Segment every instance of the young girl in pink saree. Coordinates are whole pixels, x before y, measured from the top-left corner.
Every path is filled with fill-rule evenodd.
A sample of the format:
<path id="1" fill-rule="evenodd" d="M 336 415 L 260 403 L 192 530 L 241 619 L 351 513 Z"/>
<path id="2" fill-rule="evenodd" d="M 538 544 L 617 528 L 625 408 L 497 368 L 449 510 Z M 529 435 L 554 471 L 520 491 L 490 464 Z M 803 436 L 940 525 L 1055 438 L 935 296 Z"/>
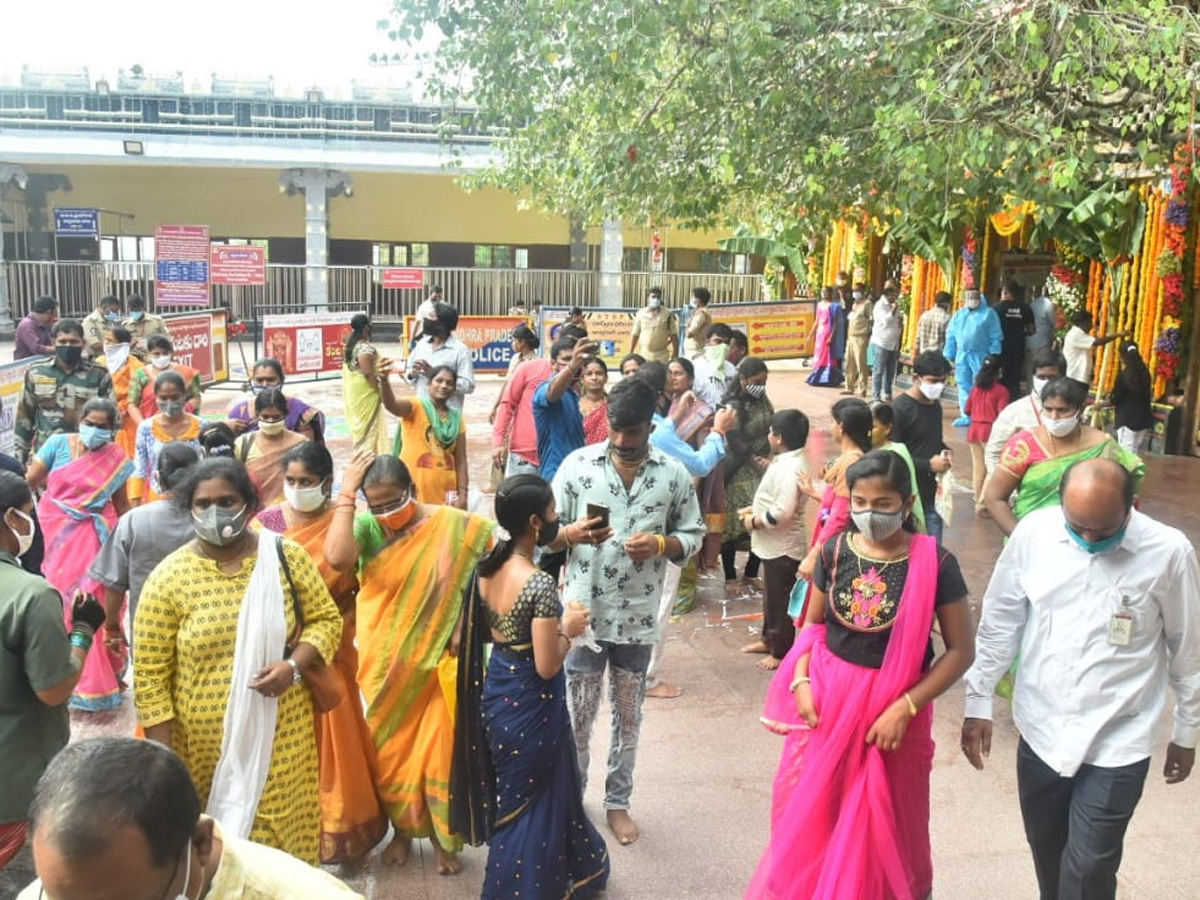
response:
<path id="1" fill-rule="evenodd" d="M 890 451 L 878 449 L 851 466 L 847 472 L 852 528 L 824 544 L 817 559 L 805 626 L 771 682 L 762 721 L 786 740 L 773 790 L 770 841 L 745 895 L 746 900 L 925 900 L 933 890 L 929 833 L 929 786 L 933 754 L 931 703 L 963 675 L 973 660 L 973 638 L 965 586 L 956 559 L 931 538 L 913 533 L 911 479 L 903 458 Z M 934 663 L 930 629 L 936 613 L 947 649 Z"/>
<path id="2" fill-rule="evenodd" d="M 116 404 L 105 398 L 92 398 L 83 407 L 78 434 L 53 434 L 39 449 L 29 469 L 28 480 L 36 488 L 45 480 L 46 491 L 38 505 L 38 516 L 46 542 L 44 569 L 48 581 L 69 601 L 63 604 L 66 623 L 70 627 L 70 599 L 77 589 L 103 596 L 102 586 L 85 576 L 120 515 L 129 508 L 124 485 L 135 469 L 124 451 L 113 439 L 120 426 L 120 414 Z M 91 711 L 109 710 L 121 704 L 120 676 L 126 664 L 124 652 L 110 652 L 107 641 L 95 640 L 87 656 L 82 674 L 69 702 L 71 707 Z"/>

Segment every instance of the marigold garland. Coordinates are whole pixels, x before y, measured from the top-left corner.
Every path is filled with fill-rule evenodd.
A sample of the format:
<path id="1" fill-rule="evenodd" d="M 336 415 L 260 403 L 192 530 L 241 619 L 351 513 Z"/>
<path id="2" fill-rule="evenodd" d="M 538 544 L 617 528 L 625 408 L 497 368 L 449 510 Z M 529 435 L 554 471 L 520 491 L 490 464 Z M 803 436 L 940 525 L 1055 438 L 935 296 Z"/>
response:
<path id="1" fill-rule="evenodd" d="M 1154 343 L 1153 369 L 1156 379 L 1156 386 L 1160 392 L 1176 377 L 1182 357 L 1182 338 L 1181 319 L 1185 300 L 1183 262 L 1186 249 L 1189 208 L 1188 190 L 1195 147 L 1190 143 L 1177 150 L 1170 177 L 1171 190 L 1163 216 L 1163 235 L 1162 248 L 1158 255 L 1155 270 L 1161 282 L 1161 312 L 1156 318 L 1156 327 L 1161 329 Z"/>

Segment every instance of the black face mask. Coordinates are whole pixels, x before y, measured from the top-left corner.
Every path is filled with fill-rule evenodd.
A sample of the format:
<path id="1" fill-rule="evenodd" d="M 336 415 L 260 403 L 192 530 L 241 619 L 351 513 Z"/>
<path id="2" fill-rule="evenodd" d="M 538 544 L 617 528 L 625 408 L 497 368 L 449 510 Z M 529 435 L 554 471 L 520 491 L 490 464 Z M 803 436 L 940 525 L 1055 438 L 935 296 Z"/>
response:
<path id="1" fill-rule="evenodd" d="M 557 517 L 554 521 L 544 523 L 538 537 L 538 546 L 545 547 L 552 543 L 557 536 L 560 530 L 561 522 Z"/>
<path id="2" fill-rule="evenodd" d="M 81 362 L 83 350 L 82 346 L 57 346 L 55 349 L 57 359 L 67 365 L 76 366 Z"/>
<path id="3" fill-rule="evenodd" d="M 443 323 L 431 320 L 426 322 L 423 329 L 426 336 L 432 339 L 444 340 L 446 336 L 446 330 Z"/>

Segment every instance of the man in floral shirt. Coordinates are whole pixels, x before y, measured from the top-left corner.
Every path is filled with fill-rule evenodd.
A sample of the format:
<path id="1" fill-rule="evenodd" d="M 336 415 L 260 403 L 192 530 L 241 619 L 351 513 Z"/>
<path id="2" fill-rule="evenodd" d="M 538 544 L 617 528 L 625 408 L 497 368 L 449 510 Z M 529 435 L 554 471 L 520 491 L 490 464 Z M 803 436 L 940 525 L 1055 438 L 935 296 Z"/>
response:
<path id="1" fill-rule="evenodd" d="M 647 669 L 653 647 L 659 637 L 656 618 L 668 561 L 681 565 L 699 550 L 705 530 L 696 491 L 685 467 L 649 444 L 658 393 L 645 380 L 633 379 L 620 382 L 610 392 L 608 403 L 609 440 L 571 452 L 559 468 L 553 482 L 561 522 L 569 522 L 550 547 L 569 551 L 564 602 L 582 604 L 590 610 L 596 638 L 594 646 L 575 646 L 566 658 L 568 697 L 581 774 L 586 785 L 591 730 L 599 708 L 604 670 L 610 668 L 613 726 L 604 801 L 609 826 L 622 845 L 634 842 L 639 832 L 629 812 Z M 609 509 L 610 528 L 587 516 L 589 502 Z"/>

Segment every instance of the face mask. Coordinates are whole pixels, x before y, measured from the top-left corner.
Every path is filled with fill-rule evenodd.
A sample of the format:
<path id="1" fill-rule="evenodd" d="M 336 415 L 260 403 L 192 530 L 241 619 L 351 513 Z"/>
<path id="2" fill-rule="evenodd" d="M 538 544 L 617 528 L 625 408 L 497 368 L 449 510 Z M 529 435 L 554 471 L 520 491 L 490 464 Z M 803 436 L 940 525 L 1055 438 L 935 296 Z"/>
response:
<path id="1" fill-rule="evenodd" d="M 184 410 L 184 400 L 168 400 L 166 401 L 158 401 L 159 408 L 163 415 L 169 418 L 176 418 L 183 414 Z"/>
<path id="2" fill-rule="evenodd" d="M 82 346 L 56 346 L 55 353 L 58 360 L 67 365 L 72 366 L 77 366 L 81 362 L 83 350 Z"/>
<path id="3" fill-rule="evenodd" d="M 981 299 L 973 299 L 972 300 L 968 300 L 966 304 L 969 309 L 973 310 L 978 308 L 981 304 Z"/>
<path id="4" fill-rule="evenodd" d="M 311 512 L 317 510 L 325 503 L 326 497 L 323 483 L 312 487 L 302 488 L 285 485 L 284 490 L 285 499 L 292 508 L 300 512 Z"/>
<path id="5" fill-rule="evenodd" d="M 1049 382 L 1050 379 L 1035 377 L 1032 380 L 1032 390 L 1033 394 L 1040 399 L 1043 390 Z"/>
<path id="6" fill-rule="evenodd" d="M 169 367 L 171 363 L 171 358 L 168 356 L 152 356 L 150 359 L 151 364 L 155 369 L 163 370 Z"/>
<path id="7" fill-rule="evenodd" d="M 190 841 L 185 849 L 186 858 L 185 883 L 179 894 L 173 900 L 191 900 L 188 894 L 190 886 L 191 859 L 192 857 Z M 203 874 L 201 874 L 201 883 L 203 888 Z"/>
<path id="8" fill-rule="evenodd" d="M 126 343 L 121 343 L 117 344 L 105 344 L 103 348 L 107 367 L 110 372 L 116 372 L 127 363 L 130 353 L 130 344 Z"/>
<path id="9" fill-rule="evenodd" d="M 694 309 L 696 309 L 698 305 L 696 300 L 694 299 L 693 299 L 689 301 L 689 308 Z"/>
<path id="10" fill-rule="evenodd" d="M 904 509 L 892 513 L 870 510 L 852 511 L 851 516 L 853 523 L 864 536 L 874 542 L 882 542 L 892 537 L 902 526 L 906 514 Z"/>
<path id="11" fill-rule="evenodd" d="M 265 435 L 272 436 L 281 434 L 285 429 L 286 425 L 286 421 L 282 419 L 281 420 L 269 422 L 260 420 L 258 426 L 258 430 Z"/>
<path id="12" fill-rule="evenodd" d="M 215 506 L 211 506 L 199 515 L 193 514 L 194 525 L 197 536 L 206 543 L 219 547 L 227 546 L 243 534 L 246 527 L 246 506 L 236 512 Z"/>
<path id="13" fill-rule="evenodd" d="M 113 432 L 109 429 L 105 429 L 85 423 L 80 425 L 79 430 L 80 439 L 87 448 L 93 450 L 98 448 L 112 441 L 113 437 Z"/>
<path id="14" fill-rule="evenodd" d="M 1076 544 L 1087 553 L 1094 555 L 1107 552 L 1120 544 L 1124 537 L 1128 526 L 1128 518 L 1125 524 L 1114 534 L 1097 541 L 1091 541 L 1085 538 L 1076 531 L 1069 522 L 1065 522 L 1066 530 Z"/>
<path id="15" fill-rule="evenodd" d="M 252 395 L 256 396 L 260 394 L 270 386 L 266 385 L 261 385 L 252 383 L 250 387 Z"/>
<path id="16" fill-rule="evenodd" d="M 919 383 L 919 390 L 926 398 L 932 401 L 937 401 L 943 394 L 945 387 L 945 382 L 933 383 L 928 383 L 923 381 Z"/>
<path id="17" fill-rule="evenodd" d="M 862 299 L 863 295 L 862 291 L 852 291 L 852 298 L 854 301 L 858 301 Z"/>
<path id="18" fill-rule="evenodd" d="M 22 511 L 13 507 L 10 511 L 20 517 L 25 523 L 28 528 L 28 533 L 22 533 L 15 529 L 10 523 L 6 523 L 16 539 L 18 543 L 18 548 L 15 556 L 20 557 L 25 555 L 32 545 L 35 534 L 35 524 L 33 518 Z"/>
<path id="19" fill-rule="evenodd" d="M 424 333 L 427 337 L 440 340 L 446 338 L 446 331 L 444 325 L 440 322 L 427 320 L 424 326 Z"/>
<path id="20" fill-rule="evenodd" d="M 137 322 L 141 321 L 144 317 L 145 313 L 141 311 L 131 312 L 130 317 L 130 321 Z"/>
<path id="21" fill-rule="evenodd" d="M 539 533 L 537 542 L 538 546 L 543 547 L 547 546 L 553 542 L 559 533 L 561 525 L 561 520 L 556 518 L 555 520 L 544 523 Z"/>
<path id="22" fill-rule="evenodd" d="M 105 315 L 105 319 L 109 322 L 117 323 L 121 321 L 121 316 L 119 312 L 110 312 Z"/>
<path id="23" fill-rule="evenodd" d="M 648 305 L 650 309 L 658 309 L 661 305 L 661 298 L 655 297 L 650 297 L 648 301 Z"/>
<path id="24" fill-rule="evenodd" d="M 370 509 L 371 513 L 378 521 L 394 532 L 400 531 L 409 525 L 416 514 L 417 509 L 410 496 L 399 504 L 382 510 Z"/>
<path id="25" fill-rule="evenodd" d="M 1059 438 L 1065 437 L 1072 433 L 1077 427 L 1079 422 L 1078 414 L 1060 419 L 1053 419 L 1047 418 L 1043 419 L 1042 423 L 1046 430 L 1052 437 Z"/>
<path id="26" fill-rule="evenodd" d="M 718 368 L 723 367 L 727 359 L 729 351 L 729 344 L 718 343 L 705 346 L 705 358 L 714 366 Z"/>
<path id="27" fill-rule="evenodd" d="M 766 387 L 764 384 L 752 383 L 745 384 L 745 393 L 752 398 L 759 399 L 765 396 Z"/>

